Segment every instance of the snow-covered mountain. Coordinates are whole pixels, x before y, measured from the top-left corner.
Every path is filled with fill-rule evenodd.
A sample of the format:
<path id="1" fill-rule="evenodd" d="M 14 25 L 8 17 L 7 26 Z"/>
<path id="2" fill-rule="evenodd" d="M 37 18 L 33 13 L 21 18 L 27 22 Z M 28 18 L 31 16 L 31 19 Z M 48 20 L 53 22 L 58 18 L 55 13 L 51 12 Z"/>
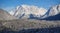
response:
<path id="1" fill-rule="evenodd" d="M 33 6 L 33 5 L 21 5 L 21 6 L 18 6 L 16 7 L 15 11 L 11 11 L 10 14 L 12 14 L 13 16 L 16 16 L 17 18 L 21 18 L 22 19 L 22 18 L 39 18 L 39 19 L 43 19 L 49 17 L 49 16 L 54 16 L 58 14 L 60 14 L 60 5 L 52 6 L 50 9 L 47 10 L 45 8 L 39 7 L 38 6 Z M 13 13 L 13 14 L 12 14 Z"/>
<path id="2" fill-rule="evenodd" d="M 46 16 L 47 14 L 47 17 L 43 19 L 45 20 L 60 20 L 60 5 L 55 5 L 57 6 L 53 6 L 47 11 Z"/>
<path id="3" fill-rule="evenodd" d="M 53 16 L 59 14 L 60 14 L 60 5 L 55 5 L 57 6 L 53 6 L 47 11 L 49 12 L 49 16 Z"/>
<path id="4" fill-rule="evenodd" d="M 30 18 L 30 16 L 35 17 L 43 18 L 43 17 L 47 11 L 47 10 L 41 7 L 42 8 L 36 7 L 38 6 L 28 5 L 20 5 L 22 6 L 17 6 L 13 15 L 19 18 Z"/>

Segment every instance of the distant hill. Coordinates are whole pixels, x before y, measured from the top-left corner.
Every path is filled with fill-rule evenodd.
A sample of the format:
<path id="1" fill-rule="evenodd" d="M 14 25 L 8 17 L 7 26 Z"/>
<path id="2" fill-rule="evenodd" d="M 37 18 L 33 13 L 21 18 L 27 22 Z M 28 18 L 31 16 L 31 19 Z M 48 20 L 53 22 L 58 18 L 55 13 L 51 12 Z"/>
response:
<path id="1" fill-rule="evenodd" d="M 0 20 L 10 20 L 15 19 L 17 18 L 13 16 L 9 14 L 9 13 L 2 9 L 0 9 Z"/>
<path id="2" fill-rule="evenodd" d="M 48 20 L 53 21 L 51 20 L 57 21 L 55 20 L 60 20 L 60 14 L 58 14 L 54 16 L 50 16 L 46 18 L 42 19 L 43 20 Z"/>

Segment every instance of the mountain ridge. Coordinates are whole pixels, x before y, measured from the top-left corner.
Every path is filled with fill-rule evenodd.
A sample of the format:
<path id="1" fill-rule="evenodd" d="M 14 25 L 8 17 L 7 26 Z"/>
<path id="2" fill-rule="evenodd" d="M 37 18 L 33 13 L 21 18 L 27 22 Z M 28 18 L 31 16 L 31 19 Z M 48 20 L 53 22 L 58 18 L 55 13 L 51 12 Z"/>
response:
<path id="1" fill-rule="evenodd" d="M 39 8 L 38 6 L 34 6 L 30 5 L 31 6 L 27 5 L 20 5 L 22 6 L 17 6 L 13 15 L 19 18 L 20 19 L 22 19 L 27 18 L 27 19 L 31 17 L 36 18 L 34 17 L 41 19 L 42 19 L 46 18 L 50 16 L 54 16 L 60 14 L 60 5 L 53 6 L 51 7 L 47 10 L 44 8 Z"/>

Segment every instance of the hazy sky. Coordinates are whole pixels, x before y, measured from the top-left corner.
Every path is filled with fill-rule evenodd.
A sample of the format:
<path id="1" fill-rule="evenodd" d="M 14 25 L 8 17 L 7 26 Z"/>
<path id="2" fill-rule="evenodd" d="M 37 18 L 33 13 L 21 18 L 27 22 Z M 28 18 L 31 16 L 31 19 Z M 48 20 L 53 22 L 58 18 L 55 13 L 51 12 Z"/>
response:
<path id="1" fill-rule="evenodd" d="M 19 5 L 25 4 L 30 5 L 34 5 L 40 7 L 46 8 L 47 9 L 52 6 L 55 5 L 56 5 L 60 4 L 60 0 L 0 0 L 0 8 L 7 10 L 10 10 L 14 8 Z"/>

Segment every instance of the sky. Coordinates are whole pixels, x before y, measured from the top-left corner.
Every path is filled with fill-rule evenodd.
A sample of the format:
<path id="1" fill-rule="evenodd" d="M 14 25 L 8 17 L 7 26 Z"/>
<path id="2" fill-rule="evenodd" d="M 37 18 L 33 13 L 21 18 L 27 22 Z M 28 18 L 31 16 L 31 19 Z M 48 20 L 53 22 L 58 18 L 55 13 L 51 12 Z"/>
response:
<path id="1" fill-rule="evenodd" d="M 60 4 L 60 0 L 0 0 L 0 8 L 1 8 L 8 11 L 15 8 L 17 6 L 19 6 L 23 4 L 30 5 L 34 5 L 40 7 L 42 7 L 48 9 L 52 6 Z"/>

